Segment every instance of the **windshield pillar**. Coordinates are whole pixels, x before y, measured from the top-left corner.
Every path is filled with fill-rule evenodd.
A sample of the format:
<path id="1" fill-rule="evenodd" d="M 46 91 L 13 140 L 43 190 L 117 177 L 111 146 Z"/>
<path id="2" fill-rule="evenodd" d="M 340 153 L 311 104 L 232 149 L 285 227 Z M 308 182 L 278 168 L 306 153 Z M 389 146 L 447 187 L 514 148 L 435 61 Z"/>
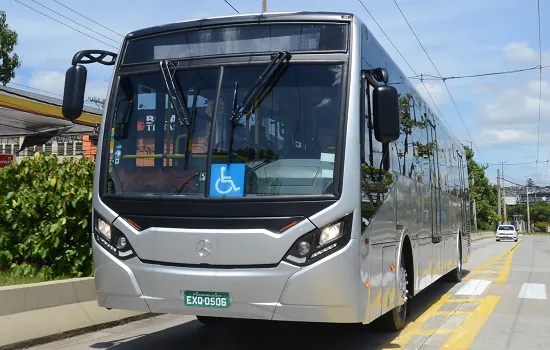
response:
<path id="1" fill-rule="evenodd" d="M 210 180 L 212 175 L 211 170 L 212 166 L 212 155 L 215 145 L 215 141 L 216 137 L 213 136 L 217 134 L 216 126 L 218 123 L 219 102 L 222 85 L 223 79 L 224 68 L 222 65 L 219 69 L 219 74 L 215 100 L 214 111 L 211 124 L 209 144 L 209 150 L 207 156 L 206 174 L 205 193 L 205 197 L 209 197 L 210 189 Z"/>

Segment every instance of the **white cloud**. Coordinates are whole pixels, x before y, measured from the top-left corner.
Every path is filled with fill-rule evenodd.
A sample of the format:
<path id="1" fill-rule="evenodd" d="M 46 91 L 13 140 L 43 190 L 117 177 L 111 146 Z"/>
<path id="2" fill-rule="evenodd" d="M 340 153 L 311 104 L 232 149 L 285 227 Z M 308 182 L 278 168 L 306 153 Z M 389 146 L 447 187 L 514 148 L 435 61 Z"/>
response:
<path id="1" fill-rule="evenodd" d="M 537 143 L 537 134 L 527 130 L 509 129 L 500 130 L 498 129 L 485 129 L 473 137 L 480 146 L 507 146 L 520 144 L 522 145 Z M 543 139 L 541 134 L 541 140 Z"/>
<path id="2" fill-rule="evenodd" d="M 513 42 L 506 45 L 502 50 L 505 57 L 511 61 L 524 62 L 536 61 L 538 58 L 538 53 L 530 46 L 528 42 Z"/>
<path id="3" fill-rule="evenodd" d="M 34 70 L 27 82 L 30 87 L 61 95 L 63 94 L 64 87 L 65 75 L 63 72 L 52 70 Z M 88 80 L 86 86 L 85 96 L 88 97 L 94 96 L 95 97 L 105 98 L 107 93 L 108 81 Z"/>
<path id="4" fill-rule="evenodd" d="M 513 87 L 501 88 L 495 87 L 481 99 L 478 114 L 479 120 L 497 129 L 526 129 L 537 128 L 539 116 L 539 81 L 529 81 L 523 84 L 519 84 Z M 546 125 L 550 120 L 550 83 L 547 81 L 542 81 L 542 98 L 540 106 L 541 112 L 541 124 Z M 477 89 L 479 95 L 483 94 L 478 87 Z"/>
<path id="5" fill-rule="evenodd" d="M 31 76 L 28 80 L 28 85 L 33 88 L 42 90 L 50 92 L 54 94 L 63 94 L 64 82 L 65 77 L 63 73 L 58 71 L 36 70 L 38 71 L 33 71 Z"/>
<path id="6" fill-rule="evenodd" d="M 427 88 L 425 89 L 421 82 L 415 85 L 416 90 L 420 92 L 425 100 L 431 104 L 432 102 L 431 97 L 427 94 L 426 90 L 427 89 L 433 98 L 438 107 L 442 107 L 448 100 L 449 96 L 442 82 L 434 81 L 425 81 L 424 84 Z"/>

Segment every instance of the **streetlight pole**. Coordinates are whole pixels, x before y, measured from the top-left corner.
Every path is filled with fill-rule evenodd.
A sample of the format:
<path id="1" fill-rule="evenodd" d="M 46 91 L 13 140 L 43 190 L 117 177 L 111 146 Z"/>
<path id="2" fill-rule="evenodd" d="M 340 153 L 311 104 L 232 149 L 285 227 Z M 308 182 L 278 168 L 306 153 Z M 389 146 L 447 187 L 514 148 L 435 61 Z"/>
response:
<path id="1" fill-rule="evenodd" d="M 527 181 L 527 176 L 526 178 L 526 195 L 527 213 L 527 232 L 529 233 L 531 232 L 530 223 L 530 217 L 529 200 L 529 195 L 528 191 L 529 187 Z"/>
<path id="2" fill-rule="evenodd" d="M 267 11 L 267 0 L 262 0 L 262 13 L 268 12 Z"/>
<path id="3" fill-rule="evenodd" d="M 507 217 L 506 198 L 505 182 L 504 177 L 504 166 L 503 168 L 504 162 L 502 162 L 502 182 L 503 200 L 503 222 L 506 223 L 507 223 Z"/>
<path id="4" fill-rule="evenodd" d="M 475 198 L 472 198 L 472 203 L 473 221 L 473 227 L 474 231 L 477 231 L 477 215 L 476 206 L 476 202 Z M 472 188 L 474 187 L 475 183 L 475 177 L 472 171 Z M 471 194 L 471 191 L 470 192 Z"/>
<path id="5" fill-rule="evenodd" d="M 498 218 L 498 224 L 499 226 L 502 222 L 501 217 L 501 199 L 502 201 L 501 194 L 501 190 L 500 185 L 501 187 L 500 178 L 500 169 L 497 168 L 497 177 L 498 193 L 498 197 L 497 195 L 498 200 L 497 204 Z"/>

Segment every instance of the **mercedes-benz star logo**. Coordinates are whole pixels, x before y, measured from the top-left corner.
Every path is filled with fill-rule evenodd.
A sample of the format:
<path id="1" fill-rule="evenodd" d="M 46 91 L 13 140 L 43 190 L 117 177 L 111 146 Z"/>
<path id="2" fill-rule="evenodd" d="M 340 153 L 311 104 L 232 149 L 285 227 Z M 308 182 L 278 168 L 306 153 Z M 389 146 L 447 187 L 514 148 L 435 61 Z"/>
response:
<path id="1" fill-rule="evenodd" d="M 212 246 L 210 242 L 208 240 L 204 239 L 199 241 L 198 242 L 196 246 L 196 250 L 199 255 L 199 256 L 204 257 L 208 256 L 211 254 L 212 250 Z"/>

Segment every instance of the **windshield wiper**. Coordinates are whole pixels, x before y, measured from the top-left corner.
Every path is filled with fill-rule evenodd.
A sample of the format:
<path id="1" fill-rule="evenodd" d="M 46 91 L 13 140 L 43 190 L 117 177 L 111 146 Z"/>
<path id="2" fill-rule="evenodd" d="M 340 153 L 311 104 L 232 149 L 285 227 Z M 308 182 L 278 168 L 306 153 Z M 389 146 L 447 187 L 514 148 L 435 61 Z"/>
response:
<path id="1" fill-rule="evenodd" d="M 171 61 L 165 60 L 160 60 L 159 62 L 161 70 L 167 89 L 171 101 L 175 109 L 175 111 L 181 126 L 186 126 L 187 130 L 187 136 L 185 148 L 185 164 L 184 168 L 187 170 L 190 156 L 190 146 L 194 131 L 195 125 L 196 109 L 197 99 L 199 95 L 200 89 L 198 89 L 194 97 L 192 106 L 191 107 L 191 117 L 189 119 L 186 100 L 180 93 L 181 89 L 176 88 L 176 83 L 170 70 L 170 66 L 174 65 Z"/>
<path id="2" fill-rule="evenodd" d="M 185 126 L 189 127 L 191 123 L 190 123 L 185 105 L 183 99 L 175 85 L 173 77 L 170 71 L 170 65 L 174 65 L 171 61 L 165 60 L 160 60 L 159 62 L 161 70 L 167 89 L 170 99 L 175 108 L 175 111 L 178 118 L 181 126 Z"/>
<path id="3" fill-rule="evenodd" d="M 284 65 L 285 61 L 288 63 L 292 56 L 288 51 L 280 51 L 272 54 L 272 60 L 262 73 L 258 77 L 255 83 L 243 100 L 242 105 L 237 105 L 238 93 L 238 82 L 235 83 L 233 106 L 233 110 L 231 120 L 231 129 L 229 150 L 228 152 L 231 162 L 231 155 L 234 136 L 234 130 L 242 116 L 250 112 L 256 100 L 257 100 L 259 105 L 264 97 L 270 92 L 286 66 Z"/>

